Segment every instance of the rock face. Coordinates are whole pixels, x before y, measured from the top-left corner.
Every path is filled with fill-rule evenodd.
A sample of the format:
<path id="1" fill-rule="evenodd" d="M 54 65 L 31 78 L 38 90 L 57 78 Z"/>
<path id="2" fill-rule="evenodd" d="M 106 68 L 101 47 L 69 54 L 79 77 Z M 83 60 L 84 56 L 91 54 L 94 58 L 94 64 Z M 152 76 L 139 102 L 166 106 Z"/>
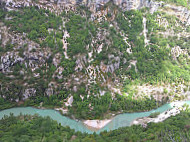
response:
<path id="1" fill-rule="evenodd" d="M 5 72 L 9 70 L 9 67 L 13 66 L 17 63 L 22 62 L 24 59 L 20 57 L 17 55 L 15 54 L 17 53 L 12 52 L 8 52 L 7 54 L 1 57 L 0 71 Z"/>
<path id="2" fill-rule="evenodd" d="M 121 8 L 125 10 L 129 10 L 136 9 L 143 7 L 151 7 L 155 8 L 159 6 L 159 3 L 154 2 L 149 0 L 113 0 L 113 3 Z M 111 0 L 83 0 L 79 1 L 73 0 L 58 0 L 57 3 L 59 5 L 69 5 L 69 4 L 73 5 L 80 4 L 84 5 L 86 6 L 91 8 L 89 9 L 98 8 L 102 6 L 111 1 Z"/>
<path id="3" fill-rule="evenodd" d="M 99 10 L 100 10 L 102 6 L 111 1 L 112 0 L 41 0 L 37 3 L 32 1 L 33 0 L 1 0 L 0 3 L 1 5 L 5 5 L 5 8 L 8 10 L 13 10 L 16 8 L 20 8 L 24 6 L 26 7 L 31 6 L 36 6 L 39 8 L 50 9 L 48 10 L 53 11 L 60 15 L 62 11 L 76 10 L 77 5 L 83 5 L 87 7 L 88 7 L 91 12 L 95 13 Z M 166 9 L 170 9 L 173 11 L 167 11 L 167 13 L 171 13 L 176 15 L 181 21 L 188 25 L 190 25 L 190 11 L 186 8 L 178 6 L 174 6 L 169 4 L 165 4 L 164 2 L 156 2 L 153 0 L 113 0 L 112 2 L 116 5 L 124 10 L 140 9 L 141 8 L 146 7 L 150 8 L 150 13 L 154 13 L 160 7 L 165 7 Z"/>
<path id="4" fill-rule="evenodd" d="M 36 91 L 36 89 L 32 88 L 28 89 L 26 89 L 23 94 L 23 100 L 27 99 L 28 98 L 35 95 Z"/>
<path id="5" fill-rule="evenodd" d="M 187 51 L 186 51 L 183 49 L 182 49 L 178 46 L 173 48 L 172 47 L 171 52 L 172 56 L 175 61 L 177 58 L 178 57 L 182 54 L 184 55 L 188 55 Z"/>
<path id="6" fill-rule="evenodd" d="M 42 3 L 44 7 L 52 7 L 52 5 L 54 9 L 56 4 L 58 6 L 56 7 L 68 9 L 71 8 L 71 10 L 75 6 L 79 4 L 82 5 L 89 7 L 91 11 L 95 11 L 102 6 L 111 1 L 109 0 L 48 0 L 40 0 L 38 6 L 41 7 L 42 7 Z M 121 8 L 125 10 L 137 9 L 146 6 L 155 8 L 160 4 L 147 0 L 113 0 L 113 3 Z M 2 2 L 4 2 L 7 7 L 18 8 L 24 6 L 33 6 L 37 4 L 31 1 L 33 0 L 13 0 L 2 0 Z M 8 9 L 11 10 L 11 9 L 12 8 Z"/>
<path id="7" fill-rule="evenodd" d="M 170 11 L 166 13 L 173 15 L 174 15 L 180 19 L 181 21 L 182 22 L 187 25 L 190 25 L 190 10 L 184 7 L 179 6 L 175 6 L 167 4 L 163 6 L 165 7 L 165 8 L 170 10 Z"/>
<path id="8" fill-rule="evenodd" d="M 105 4 L 109 2 L 111 0 L 87 0 L 89 1 L 85 0 L 79 0 L 81 1 L 77 0 L 78 1 L 74 0 L 58 0 L 56 3 L 59 5 L 64 5 L 73 4 L 71 5 L 81 4 L 92 8 L 93 7 L 95 6 L 96 8 L 100 7 L 100 6 Z M 113 3 L 119 6 L 129 10 L 131 9 L 135 9 L 139 7 L 142 3 L 143 4 L 144 1 L 140 0 L 113 0 Z"/>

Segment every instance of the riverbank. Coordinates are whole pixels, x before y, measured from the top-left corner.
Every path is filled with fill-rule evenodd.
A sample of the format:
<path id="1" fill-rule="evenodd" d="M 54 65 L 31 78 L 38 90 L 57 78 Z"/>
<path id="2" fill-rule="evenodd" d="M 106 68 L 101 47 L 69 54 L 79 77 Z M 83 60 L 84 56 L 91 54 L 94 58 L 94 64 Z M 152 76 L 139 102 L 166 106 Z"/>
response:
<path id="1" fill-rule="evenodd" d="M 0 118 L 3 118 L 5 114 L 6 115 L 10 115 L 12 112 L 15 116 L 19 116 L 20 114 L 27 115 L 33 115 L 37 114 L 44 117 L 48 116 L 59 123 L 63 126 L 68 126 L 71 128 L 81 132 L 92 133 L 94 132 L 99 133 L 106 130 L 107 131 L 113 130 L 117 129 L 121 127 L 132 126 L 130 125 L 134 124 L 134 120 L 142 119 L 143 118 L 147 117 L 152 113 L 157 112 L 161 112 L 162 114 L 156 119 L 152 119 L 152 122 L 156 122 L 162 121 L 166 119 L 170 116 L 172 112 L 173 111 L 169 111 L 167 117 L 165 116 L 165 112 L 171 109 L 171 110 L 173 110 L 174 105 L 176 110 L 179 106 L 184 104 L 185 103 L 190 104 L 190 101 L 185 101 L 183 102 L 177 102 L 164 105 L 154 110 L 153 110 L 146 112 L 126 113 L 121 114 L 116 116 L 113 116 L 112 119 L 98 120 L 79 120 L 77 121 L 68 117 L 64 116 L 66 115 L 61 115 L 60 110 L 44 109 L 37 109 L 33 107 L 19 107 L 8 109 L 1 111 L 0 112 Z M 173 114 L 176 115 L 174 114 L 180 113 L 174 110 Z M 161 118 L 164 117 L 164 119 Z"/>
<path id="2" fill-rule="evenodd" d="M 63 116 L 63 114 L 67 114 L 68 113 L 68 109 L 58 108 L 54 108 L 54 110 L 59 111 Z"/>
<path id="3" fill-rule="evenodd" d="M 147 123 L 154 122 L 152 123 L 157 123 L 162 122 L 172 116 L 174 116 L 178 114 L 183 110 L 186 108 L 183 108 L 184 102 L 173 102 L 170 104 L 172 108 L 168 110 L 163 112 L 156 117 L 155 118 L 145 117 L 136 119 L 130 124 L 133 125 L 139 125 L 139 124 L 143 126 L 144 127 L 148 126 L 147 125 Z"/>
<path id="4" fill-rule="evenodd" d="M 185 103 L 186 103 L 190 105 L 190 101 L 183 101 L 181 102 L 175 102 L 167 104 L 164 105 L 156 109 L 150 111 L 144 112 L 140 112 L 128 113 L 120 112 L 123 114 L 114 115 L 116 116 L 111 115 L 111 111 L 110 113 L 110 117 L 104 117 L 107 119 L 101 120 L 78 120 L 69 116 L 67 116 L 66 109 L 64 108 L 59 108 L 49 109 L 42 107 L 41 108 L 37 107 L 17 107 L 0 111 L 0 118 L 3 118 L 4 115 L 10 115 L 10 113 L 12 113 L 17 116 L 21 114 L 32 115 L 37 114 L 40 116 L 44 116 L 42 117 L 48 116 L 60 123 L 64 126 L 68 126 L 73 129 L 77 131 L 92 133 L 95 132 L 99 133 L 106 130 L 106 131 L 118 129 L 118 128 L 123 127 L 130 126 L 134 124 L 146 124 L 152 122 L 158 123 L 159 122 L 163 121 L 173 115 L 180 113 L 177 109 Z M 156 118 L 149 118 L 150 115 L 156 112 L 160 112 L 161 114 Z M 63 114 L 64 111 L 66 114 Z"/>
<path id="5" fill-rule="evenodd" d="M 107 125 L 109 123 L 110 123 L 115 115 L 116 114 L 111 114 L 112 116 L 111 118 L 102 120 L 97 120 L 99 119 L 95 120 L 82 120 L 74 118 L 74 116 L 72 117 L 68 117 L 76 121 L 81 121 L 84 125 L 85 126 L 90 130 L 95 131 L 97 131 L 101 129 Z M 60 108 L 55 108 L 53 109 L 59 112 L 64 116 L 66 116 L 67 112 L 68 114 L 68 109 Z"/>
<path id="6" fill-rule="evenodd" d="M 106 126 L 106 125 L 112 121 L 112 119 L 107 119 L 103 120 L 86 120 L 82 121 L 85 126 L 89 129 L 93 131 L 97 131 L 101 129 Z"/>

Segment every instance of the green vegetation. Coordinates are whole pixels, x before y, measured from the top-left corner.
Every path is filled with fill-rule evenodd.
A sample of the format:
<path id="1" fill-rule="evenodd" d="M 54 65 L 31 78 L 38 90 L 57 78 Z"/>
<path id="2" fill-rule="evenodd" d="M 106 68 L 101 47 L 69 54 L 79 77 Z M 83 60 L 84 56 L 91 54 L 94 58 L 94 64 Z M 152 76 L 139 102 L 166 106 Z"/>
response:
<path id="1" fill-rule="evenodd" d="M 127 11 L 123 14 L 124 13 L 118 13 L 117 17 L 116 19 L 118 23 L 120 28 L 128 35 L 129 41 L 133 43 L 134 45 L 144 47 L 144 43 L 143 42 L 137 43 L 143 39 L 144 41 L 144 37 L 140 36 L 140 34 L 143 30 L 143 26 L 142 22 L 143 16 L 141 12 L 142 11 L 138 11 L 132 10 L 131 11 Z"/>
<path id="2" fill-rule="evenodd" d="M 32 141 L 41 142 L 39 141 L 54 142 L 70 141 L 77 142 L 108 142 L 113 141 L 111 142 L 116 142 L 121 141 L 119 142 L 133 141 L 137 142 L 154 141 L 190 141 L 189 134 L 190 136 L 190 112 L 181 112 L 181 113 L 166 120 L 166 121 L 159 123 L 149 123 L 146 129 L 139 125 L 134 125 L 130 127 L 125 127 L 115 130 L 107 132 L 108 131 L 101 132 L 99 135 L 95 133 L 93 134 L 85 134 L 87 133 L 76 132 L 68 127 L 63 127 L 59 124 L 52 120 L 48 117 L 43 118 L 36 115 L 34 116 L 21 115 L 16 117 L 11 114 L 10 116 L 5 116 L 0 122 L 0 141 L 6 142 L 13 141 L 28 141 L 26 142 Z"/>
<path id="3" fill-rule="evenodd" d="M 11 103 L 11 102 L 6 100 L 2 98 L 0 98 L 0 111 L 5 109 L 10 108 L 15 106 L 15 103 Z"/>
<path id="4" fill-rule="evenodd" d="M 0 10 L 0 18 L 1 20 L 4 19 L 5 15 L 5 11 L 1 9 Z"/>
<path id="5" fill-rule="evenodd" d="M 66 28 L 69 33 L 70 37 L 67 39 L 69 44 L 68 51 L 68 53 L 70 56 L 71 57 L 74 55 L 81 53 L 87 53 L 86 46 L 90 44 L 92 40 L 92 36 L 95 36 L 96 32 L 95 26 L 84 18 L 78 15 L 71 15 L 70 18 L 69 22 L 66 23 Z"/>
<path id="6" fill-rule="evenodd" d="M 131 70 L 125 71 L 125 74 L 130 76 L 131 80 L 140 79 L 146 82 L 154 83 L 163 82 L 174 82 L 179 79 L 185 80 L 186 82 L 190 81 L 190 75 L 189 77 L 190 72 L 185 68 L 189 68 L 188 61 L 187 57 L 183 57 L 183 64 L 179 63 L 173 62 L 171 61 L 173 60 L 169 55 L 171 51 L 171 48 L 168 48 L 168 45 L 172 47 L 176 46 L 180 46 L 186 49 L 190 47 L 184 46 L 187 40 L 183 39 L 183 45 L 178 43 L 182 43 L 182 41 L 175 40 L 175 37 L 164 38 L 163 35 L 157 33 L 164 31 L 163 27 L 159 26 L 156 20 L 157 15 L 161 15 L 163 19 L 166 18 L 170 23 L 172 28 L 176 29 L 175 25 L 176 18 L 165 14 L 160 12 L 155 12 L 153 15 L 147 14 L 146 15 L 147 20 L 148 36 L 150 39 L 150 45 L 145 47 L 144 38 L 141 34 L 143 29 L 142 24 L 143 11 L 127 11 L 123 14 L 119 13 L 116 19 L 118 23 L 120 28 L 129 36 L 129 40 L 132 44 L 133 57 L 130 58 L 136 58 L 137 62 L 136 67 L 137 65 L 138 72 L 136 72 L 134 67 L 131 67 Z"/>
<path id="7" fill-rule="evenodd" d="M 176 5 L 188 7 L 189 5 L 189 1 L 187 0 L 155 0 L 158 1 L 162 1 L 168 3 L 176 4 Z"/>
<path id="8" fill-rule="evenodd" d="M 156 113 L 151 113 L 149 117 L 154 118 L 155 118 L 161 113 L 159 112 L 154 112 Z"/>
<path id="9" fill-rule="evenodd" d="M 30 7 L 32 8 L 25 8 L 21 11 L 16 11 L 18 12 L 12 11 L 11 10 L 8 14 L 8 16 L 13 17 L 9 20 L 4 22 L 6 23 L 6 25 L 10 26 L 12 31 L 14 30 L 15 31 L 21 33 L 28 33 L 28 38 L 35 41 L 39 42 L 38 39 L 39 38 L 46 38 L 48 34 L 48 28 L 57 29 L 61 26 L 62 21 L 60 17 L 55 16 L 55 14 L 51 13 L 50 12 L 43 9 L 38 9 L 34 7 Z"/>
<path id="10" fill-rule="evenodd" d="M 131 97 L 133 96 L 124 96 L 116 94 L 115 98 L 113 100 L 111 94 L 107 92 L 102 96 L 96 97 L 91 95 L 89 99 L 87 99 L 87 95 L 85 95 L 83 101 L 80 97 L 81 91 L 82 90 L 78 91 L 78 94 L 74 94 L 74 100 L 71 107 L 69 109 L 70 114 L 75 114 L 76 119 L 77 118 L 90 119 L 103 119 L 105 114 L 111 111 L 115 112 L 122 111 L 122 110 L 125 112 L 135 112 L 146 111 L 157 108 L 158 107 L 166 103 L 167 101 L 166 99 L 162 99 L 162 102 L 156 102 L 156 101 L 151 95 L 151 98 L 147 98 L 139 99 L 136 100 Z"/>

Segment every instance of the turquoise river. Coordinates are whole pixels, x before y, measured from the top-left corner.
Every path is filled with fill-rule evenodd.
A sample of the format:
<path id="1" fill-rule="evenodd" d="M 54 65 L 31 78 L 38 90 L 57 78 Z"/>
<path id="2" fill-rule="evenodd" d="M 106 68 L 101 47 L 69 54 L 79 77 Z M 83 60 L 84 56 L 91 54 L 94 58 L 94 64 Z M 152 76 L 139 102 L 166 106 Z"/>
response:
<path id="1" fill-rule="evenodd" d="M 15 107 L 17 108 L 13 108 L 0 111 L 0 119 L 1 119 L 5 116 L 3 115 L 8 115 L 11 113 L 12 113 L 16 116 L 20 114 L 20 113 L 25 114 L 32 115 L 37 114 L 40 116 L 44 116 L 42 117 L 48 116 L 54 120 L 55 120 L 63 126 L 68 126 L 71 128 L 76 130 L 77 131 L 85 132 L 90 133 L 91 133 L 95 132 L 89 129 L 80 121 L 76 121 L 69 118 L 60 114 L 58 111 L 49 109 L 38 109 L 31 107 Z M 112 130 L 117 129 L 120 127 L 130 126 L 132 121 L 138 118 L 150 116 L 149 115 L 154 112 L 159 112 L 161 113 L 169 109 L 173 108 L 175 103 L 168 103 L 170 104 L 166 104 L 154 110 L 153 110 L 146 112 L 128 113 L 126 113 L 120 114 L 114 117 L 110 123 L 109 123 L 103 128 L 97 131 L 97 133 L 99 133 L 105 130 L 109 131 Z M 190 105 L 190 101 L 184 101 L 179 103 L 183 104 L 186 103 Z"/>

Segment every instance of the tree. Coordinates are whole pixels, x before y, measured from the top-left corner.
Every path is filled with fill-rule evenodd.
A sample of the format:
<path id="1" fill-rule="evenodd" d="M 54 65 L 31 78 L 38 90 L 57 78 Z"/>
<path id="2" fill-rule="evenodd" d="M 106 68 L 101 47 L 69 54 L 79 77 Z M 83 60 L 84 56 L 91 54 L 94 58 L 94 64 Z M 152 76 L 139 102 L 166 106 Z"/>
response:
<path id="1" fill-rule="evenodd" d="M 38 33 L 34 30 L 33 30 L 29 33 L 28 37 L 32 40 L 36 40 L 37 36 L 38 38 Z"/>

